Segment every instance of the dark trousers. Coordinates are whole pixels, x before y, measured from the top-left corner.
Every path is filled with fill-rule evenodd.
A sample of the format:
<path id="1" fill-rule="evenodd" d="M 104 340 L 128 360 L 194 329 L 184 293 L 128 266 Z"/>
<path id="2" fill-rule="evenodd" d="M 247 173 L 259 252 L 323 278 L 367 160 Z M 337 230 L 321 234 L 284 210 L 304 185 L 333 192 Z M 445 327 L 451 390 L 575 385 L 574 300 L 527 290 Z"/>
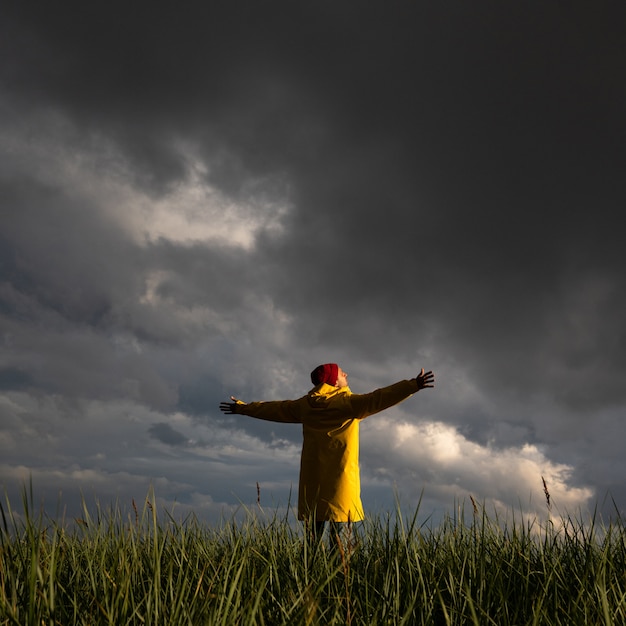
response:
<path id="1" fill-rule="evenodd" d="M 319 521 L 315 521 L 312 526 L 312 540 L 315 542 L 320 542 L 326 527 L 328 526 L 329 532 L 329 543 L 331 548 L 335 549 L 341 544 L 349 543 L 354 544 L 355 523 L 351 522 Z"/>

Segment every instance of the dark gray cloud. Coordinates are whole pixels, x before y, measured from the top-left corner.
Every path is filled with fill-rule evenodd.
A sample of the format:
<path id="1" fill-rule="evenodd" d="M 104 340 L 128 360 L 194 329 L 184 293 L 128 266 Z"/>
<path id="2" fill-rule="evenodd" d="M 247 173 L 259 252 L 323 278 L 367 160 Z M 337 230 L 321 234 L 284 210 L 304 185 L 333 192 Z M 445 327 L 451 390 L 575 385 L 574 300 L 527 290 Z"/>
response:
<path id="1" fill-rule="evenodd" d="M 188 441 L 186 437 L 166 423 L 160 422 L 150 426 L 148 430 L 151 436 L 168 445 L 177 446 L 185 445 Z"/>
<path id="2" fill-rule="evenodd" d="M 364 467 L 373 493 L 392 483 L 431 485 L 433 508 L 468 491 L 517 506 L 515 491 L 541 487 L 535 475 L 548 474 L 569 503 L 622 491 L 617 465 L 597 461 L 620 457 L 626 369 L 624 248 L 619 225 L 625 194 L 625 43 L 619 26 L 626 16 L 621 4 L 470 3 L 358 5 L 354 4 L 232 3 L 171 9 L 139 3 L 94 7 L 9 2 L 0 21 L 0 318 L 3 346 L 0 368 L 6 423 L 0 439 L 4 449 L 28 441 L 29 424 L 41 424 L 31 403 L 54 407 L 42 437 L 53 437 L 81 414 L 92 429 L 100 415 L 137 438 L 139 449 L 116 447 L 115 461 L 142 486 L 156 475 L 142 469 L 146 455 L 180 455 L 183 471 L 168 465 L 166 500 L 177 490 L 204 511 L 236 502 L 232 494 L 264 477 L 285 497 L 284 462 L 291 472 L 298 428 L 217 418 L 215 405 L 232 393 L 245 399 L 293 397 L 307 393 L 308 372 L 320 361 L 337 360 L 348 370 L 354 392 L 413 375 L 423 365 L 437 370 L 437 390 L 419 396 L 387 423 L 390 441 L 364 434 Z M 59 435 L 44 463 L 66 473 L 75 453 L 73 486 L 86 476 L 115 475 L 111 451 L 80 452 L 80 446 Z M 253 478 L 239 471 L 257 445 L 267 461 Z M 45 464 L 26 454 L 5 469 L 8 478 Z M 202 462 L 223 479 L 204 486 L 196 481 Z M 520 481 L 493 480 L 507 463 L 519 469 Z M 136 413 L 146 416 L 139 429 L 125 420 Z M 227 441 L 232 428 L 240 428 L 246 437 Z M 206 442 L 219 441 L 209 460 Z M 286 444 L 291 456 L 277 458 Z"/>

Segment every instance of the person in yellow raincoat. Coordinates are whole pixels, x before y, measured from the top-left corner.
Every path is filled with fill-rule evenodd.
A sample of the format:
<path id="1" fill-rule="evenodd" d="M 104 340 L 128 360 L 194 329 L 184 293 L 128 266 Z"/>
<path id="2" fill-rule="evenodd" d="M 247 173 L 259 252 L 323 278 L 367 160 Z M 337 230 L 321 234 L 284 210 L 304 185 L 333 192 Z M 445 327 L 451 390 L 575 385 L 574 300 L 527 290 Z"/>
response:
<path id="1" fill-rule="evenodd" d="M 298 519 L 306 521 L 315 520 L 315 535 L 320 535 L 326 522 L 360 522 L 364 516 L 360 492 L 359 449 L 359 424 L 360 420 L 397 404 L 422 389 L 434 387 L 434 373 L 422 369 L 417 377 L 401 381 L 366 394 L 353 394 L 348 386 L 347 373 L 334 363 L 319 365 L 310 375 L 314 386 L 306 395 L 296 400 L 289 400 L 245 403 L 231 396 L 232 402 L 220 402 L 220 409 L 226 414 L 239 414 L 275 422 L 302 424 L 303 433 L 298 502 Z"/>

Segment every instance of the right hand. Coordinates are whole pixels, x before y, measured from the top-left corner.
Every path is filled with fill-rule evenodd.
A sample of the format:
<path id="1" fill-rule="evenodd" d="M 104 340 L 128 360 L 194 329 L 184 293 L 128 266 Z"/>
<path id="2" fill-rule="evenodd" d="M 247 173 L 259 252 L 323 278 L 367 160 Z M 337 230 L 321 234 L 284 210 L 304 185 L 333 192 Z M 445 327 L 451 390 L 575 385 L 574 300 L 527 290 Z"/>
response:
<path id="1" fill-rule="evenodd" d="M 425 372 L 423 367 L 420 373 L 416 378 L 416 381 L 418 386 L 418 390 L 426 388 L 430 388 L 434 387 L 434 373 L 431 371 Z"/>

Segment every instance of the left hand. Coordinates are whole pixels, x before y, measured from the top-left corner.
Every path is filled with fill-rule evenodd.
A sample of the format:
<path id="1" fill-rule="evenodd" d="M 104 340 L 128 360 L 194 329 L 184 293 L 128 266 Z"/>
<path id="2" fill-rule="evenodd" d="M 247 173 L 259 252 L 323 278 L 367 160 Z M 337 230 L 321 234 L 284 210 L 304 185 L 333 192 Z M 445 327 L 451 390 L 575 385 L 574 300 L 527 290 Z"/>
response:
<path id="1" fill-rule="evenodd" d="M 219 406 L 221 411 L 227 414 L 238 414 L 237 406 L 244 403 L 238 400 L 233 396 L 229 397 L 233 402 L 221 402 Z"/>

